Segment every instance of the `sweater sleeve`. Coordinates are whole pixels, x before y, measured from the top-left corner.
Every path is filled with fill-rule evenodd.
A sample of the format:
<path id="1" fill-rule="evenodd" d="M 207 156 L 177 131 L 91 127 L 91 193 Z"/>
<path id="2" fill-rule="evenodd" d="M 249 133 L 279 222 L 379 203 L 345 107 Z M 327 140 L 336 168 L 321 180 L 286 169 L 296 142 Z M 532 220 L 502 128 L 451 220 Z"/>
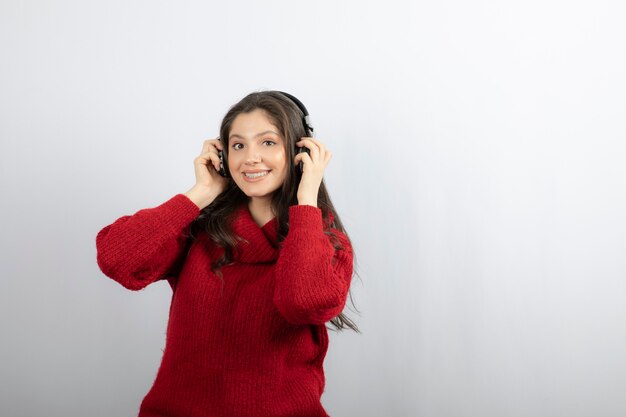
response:
<path id="1" fill-rule="evenodd" d="M 200 210 L 189 198 L 182 194 L 178 194 L 159 206 L 140 210 L 131 216 L 122 216 L 113 223 L 100 230 L 96 237 L 97 263 L 104 274 L 131 290 L 140 290 L 155 281 L 166 277 L 185 254 L 187 240 L 186 233 L 191 223 L 199 214 Z"/>
<path id="2" fill-rule="evenodd" d="M 298 205 L 289 207 L 290 227 L 288 234 L 284 239 L 276 267 L 275 287 L 273 301 L 279 311 L 291 324 L 323 324 L 340 314 L 344 308 L 353 272 L 353 252 L 346 235 L 335 229 L 332 230 L 342 243 L 343 249 L 335 250 L 328 235 L 324 234 L 321 209 L 307 205 Z"/>

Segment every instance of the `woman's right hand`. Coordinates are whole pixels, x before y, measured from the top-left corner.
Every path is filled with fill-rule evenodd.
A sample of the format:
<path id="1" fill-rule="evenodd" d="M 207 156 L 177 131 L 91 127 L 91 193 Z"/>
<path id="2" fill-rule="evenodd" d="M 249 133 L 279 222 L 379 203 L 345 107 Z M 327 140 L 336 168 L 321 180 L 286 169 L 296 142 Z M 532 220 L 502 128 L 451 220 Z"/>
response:
<path id="1" fill-rule="evenodd" d="M 223 150 L 223 146 L 219 138 L 204 141 L 201 154 L 194 159 L 194 164 L 196 184 L 184 194 L 188 197 L 202 209 L 207 206 L 220 194 L 225 190 L 228 183 L 228 179 L 223 177 L 219 174 L 220 161 L 218 152 Z"/>

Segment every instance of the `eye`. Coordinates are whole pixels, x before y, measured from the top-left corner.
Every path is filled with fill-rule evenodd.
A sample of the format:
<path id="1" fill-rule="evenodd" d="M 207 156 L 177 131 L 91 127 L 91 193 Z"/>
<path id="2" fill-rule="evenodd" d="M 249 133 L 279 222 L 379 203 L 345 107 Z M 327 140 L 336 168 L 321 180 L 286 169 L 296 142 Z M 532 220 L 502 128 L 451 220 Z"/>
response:
<path id="1" fill-rule="evenodd" d="M 268 139 L 263 141 L 264 145 L 265 143 L 269 143 L 272 144 L 267 146 L 272 146 L 276 145 L 276 142 Z M 242 148 L 236 146 L 240 145 L 244 145 L 240 143 L 234 143 L 232 146 L 233 149 L 238 150 Z"/>

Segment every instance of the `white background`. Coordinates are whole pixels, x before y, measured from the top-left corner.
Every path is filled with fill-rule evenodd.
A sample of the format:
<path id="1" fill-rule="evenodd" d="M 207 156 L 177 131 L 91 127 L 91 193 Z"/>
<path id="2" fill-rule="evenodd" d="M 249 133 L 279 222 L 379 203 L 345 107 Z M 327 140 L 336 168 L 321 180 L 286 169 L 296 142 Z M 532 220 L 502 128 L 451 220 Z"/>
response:
<path id="1" fill-rule="evenodd" d="M 331 333 L 331 345 L 325 364 L 327 384 L 322 401 L 330 415 L 339 416 L 499 417 L 626 416 L 626 143 L 626 8 L 621 1 L 362 1 L 99 1 L 2 0 L 0 7 L 0 224 L 0 415 L 5 416 L 133 416 L 152 383 L 162 355 L 171 290 L 165 281 L 132 293 L 102 274 L 96 264 L 95 235 L 117 218 L 163 202 L 194 185 L 193 162 L 204 140 L 217 136 L 219 123 L 230 106 L 253 90 L 276 89 L 290 92 L 306 103 L 320 139 L 334 154 L 325 176 L 333 200 L 354 244 L 361 279 L 355 278 L 352 293 L 359 315 L 348 301 L 347 313 L 364 332 Z"/>

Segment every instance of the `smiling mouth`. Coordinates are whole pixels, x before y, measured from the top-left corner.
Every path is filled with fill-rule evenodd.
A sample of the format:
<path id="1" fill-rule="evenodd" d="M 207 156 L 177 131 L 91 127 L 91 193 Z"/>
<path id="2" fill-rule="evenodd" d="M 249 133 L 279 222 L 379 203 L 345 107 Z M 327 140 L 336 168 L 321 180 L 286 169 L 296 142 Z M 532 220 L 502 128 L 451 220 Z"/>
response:
<path id="1" fill-rule="evenodd" d="M 272 170 L 266 170 L 268 171 L 264 171 L 256 173 L 245 173 L 244 171 L 243 175 L 248 178 L 255 179 L 253 178 L 258 178 L 266 176 Z"/>

